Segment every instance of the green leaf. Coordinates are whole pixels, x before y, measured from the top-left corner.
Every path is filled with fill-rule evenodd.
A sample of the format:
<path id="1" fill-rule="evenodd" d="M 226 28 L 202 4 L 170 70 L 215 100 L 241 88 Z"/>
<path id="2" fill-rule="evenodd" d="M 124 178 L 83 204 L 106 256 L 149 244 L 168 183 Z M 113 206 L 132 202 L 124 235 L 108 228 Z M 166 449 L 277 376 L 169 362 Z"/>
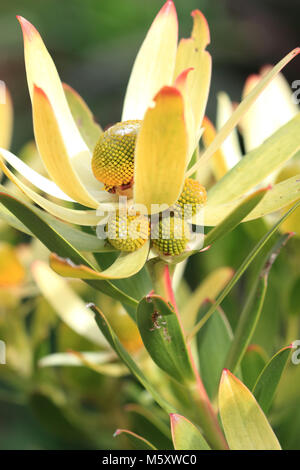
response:
<path id="1" fill-rule="evenodd" d="M 257 324 L 261 314 L 267 289 L 269 272 L 281 249 L 290 238 L 290 234 L 284 234 L 280 238 L 271 249 L 267 256 L 267 259 L 262 269 L 258 271 L 258 280 L 255 279 L 249 293 L 239 319 L 237 327 L 234 333 L 234 338 L 233 340 L 225 362 L 225 367 L 235 372 L 241 361 L 254 333 Z"/>
<path id="2" fill-rule="evenodd" d="M 274 433 L 263 412 L 252 394 L 245 385 L 226 369 L 223 372 L 219 390 L 219 404 L 220 414 L 226 438 L 231 450 L 281 450 L 280 445 Z"/>
<path id="3" fill-rule="evenodd" d="M 150 442 L 141 436 L 131 431 L 124 429 L 117 429 L 115 433 L 114 432 L 114 437 L 121 436 L 119 435 L 125 434 L 128 438 L 131 443 L 136 450 L 158 450 Z"/>
<path id="4" fill-rule="evenodd" d="M 103 131 L 100 126 L 96 122 L 94 117 L 87 105 L 79 94 L 72 88 L 68 85 L 64 83 L 63 86 L 66 98 L 73 117 L 82 137 L 92 152 L 99 138 Z"/>
<path id="5" fill-rule="evenodd" d="M 68 242 L 52 227 L 45 222 L 41 217 L 29 207 L 15 198 L 2 192 L 0 194 L 0 202 L 22 222 L 50 251 L 55 251 L 60 257 L 69 258 L 76 264 L 83 264 L 93 269 L 89 262 Z M 88 283 L 93 287 L 112 297 L 124 302 L 135 305 L 136 301 L 125 294 L 114 286 L 107 280 L 88 281 Z"/>
<path id="6" fill-rule="evenodd" d="M 180 383 L 191 382 L 195 380 L 194 374 L 181 327 L 176 314 L 172 306 L 168 304 L 160 297 L 156 295 L 149 295 L 140 301 L 137 311 L 137 324 L 143 341 L 146 348 L 154 362 L 163 370 Z"/>
<path id="7" fill-rule="evenodd" d="M 209 310 L 205 316 L 196 324 L 189 336 L 190 337 L 194 336 L 200 329 L 204 324 L 226 297 L 248 267 L 261 251 L 274 234 L 279 227 L 296 209 L 300 204 L 299 200 L 292 208 L 283 215 L 265 235 L 256 245 L 245 259 L 230 281 L 220 295 L 219 295 L 214 304 Z"/>
<path id="8" fill-rule="evenodd" d="M 283 372 L 290 358 L 292 350 L 292 346 L 291 345 L 282 349 L 275 354 L 265 366 L 258 378 L 252 390 L 253 394 L 264 412 L 267 413 L 270 407 L 278 385 Z"/>
<path id="9" fill-rule="evenodd" d="M 93 343 L 107 349 L 109 346 L 101 333 L 95 326 L 93 315 L 87 307 L 84 301 L 75 293 L 66 280 L 56 274 L 47 264 L 38 260 L 33 263 L 31 268 L 33 277 L 38 287 L 42 294 L 46 299 L 63 322 L 78 334 L 86 338 Z"/>
<path id="10" fill-rule="evenodd" d="M 72 245 L 79 251 L 94 252 L 115 252 L 116 250 L 105 240 L 100 239 L 96 236 L 82 231 L 57 219 L 49 214 L 26 202 L 28 208 L 30 209 L 58 232 Z M 4 220 L 14 228 L 32 236 L 32 232 L 21 222 L 4 206 L 0 203 L 0 218 Z M 4 186 L 0 185 L 0 191 L 9 196 L 14 197 L 16 196 L 9 192 Z"/>
<path id="11" fill-rule="evenodd" d="M 176 411 L 156 390 L 155 388 L 148 380 L 136 363 L 120 342 L 116 335 L 113 331 L 102 312 L 93 304 L 89 304 L 90 308 L 92 309 L 95 314 L 95 319 L 98 326 L 109 343 L 113 349 L 117 354 L 120 358 L 126 365 L 131 372 L 144 387 L 153 397 L 156 402 L 168 413 L 171 413 Z"/>
<path id="12" fill-rule="evenodd" d="M 208 194 L 208 205 L 212 205 L 223 204 L 229 201 L 236 199 L 241 196 L 261 182 L 270 174 L 278 169 L 300 149 L 299 129 L 300 121 L 300 113 L 299 113 L 270 137 L 260 146 L 249 153 L 236 165 L 216 184 L 211 188 Z"/>
<path id="13" fill-rule="evenodd" d="M 95 280 L 112 279 L 117 279 L 129 277 L 135 274 L 141 270 L 145 264 L 148 256 L 149 248 L 149 241 L 147 241 L 141 248 L 133 252 L 128 253 L 123 251 L 116 260 L 106 270 L 99 272 L 94 269 L 83 264 L 76 264 L 71 260 L 67 258 L 63 258 L 54 253 L 50 254 L 50 265 L 53 270 L 64 277 Z"/>
<path id="14" fill-rule="evenodd" d="M 196 336 L 198 355 L 200 367 L 201 377 L 206 390 L 210 398 L 213 399 L 217 393 L 221 375 L 224 367 L 225 359 L 230 347 L 233 337 L 230 325 L 223 311 L 219 307 L 201 329 Z M 211 303 L 210 301 L 206 301 L 203 306 L 206 312 Z M 199 314 L 199 320 L 203 314 L 203 309 L 200 309 Z"/>
<path id="15" fill-rule="evenodd" d="M 201 431 L 193 423 L 183 416 L 176 414 L 170 414 L 171 429 L 173 442 L 175 450 L 210 450 L 210 448 L 202 435 Z"/>
<path id="16" fill-rule="evenodd" d="M 205 236 L 204 243 L 204 247 L 210 245 L 230 232 L 253 210 L 262 199 L 265 195 L 268 190 L 269 192 L 270 186 L 259 190 L 251 194 L 244 200 L 239 204 L 237 208 L 232 211 L 221 223 L 216 226 Z"/>
<path id="17" fill-rule="evenodd" d="M 256 219 L 284 208 L 294 203 L 299 200 L 300 182 L 300 175 L 295 175 L 290 178 L 274 185 L 272 187 L 265 196 L 249 214 L 244 218 L 243 222 L 244 222 Z M 215 205 L 209 201 L 207 203 L 203 208 L 204 212 L 204 225 L 209 226 L 214 226 L 218 224 L 233 211 L 246 198 L 245 194 L 237 199 Z"/>
<path id="18" fill-rule="evenodd" d="M 220 267 L 211 272 L 191 294 L 187 302 L 181 311 L 181 315 L 183 323 L 184 329 L 188 330 L 194 325 L 197 318 L 197 314 L 199 309 L 204 301 L 208 298 L 214 300 L 217 296 L 225 287 L 232 277 L 234 273 L 233 269 L 229 267 Z"/>
<path id="19" fill-rule="evenodd" d="M 241 367 L 243 379 L 244 384 L 250 389 L 253 387 L 260 373 L 266 364 L 268 358 L 266 352 L 259 346 L 255 344 L 251 344 L 247 349 L 241 362 Z"/>

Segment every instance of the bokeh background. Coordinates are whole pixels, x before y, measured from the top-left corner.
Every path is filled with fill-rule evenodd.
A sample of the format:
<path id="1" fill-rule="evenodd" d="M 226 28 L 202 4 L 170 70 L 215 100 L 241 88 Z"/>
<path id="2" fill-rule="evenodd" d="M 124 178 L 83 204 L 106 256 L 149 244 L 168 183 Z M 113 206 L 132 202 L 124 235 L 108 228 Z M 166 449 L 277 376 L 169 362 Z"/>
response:
<path id="1" fill-rule="evenodd" d="M 103 127 L 120 119 L 123 98 L 131 68 L 140 44 L 156 13 L 163 4 L 163 0 L 42 0 L 12 0 L 8 1 L 0 0 L 0 79 L 5 81 L 13 97 L 15 117 L 12 151 L 17 152 L 27 142 L 32 139 L 31 109 L 25 75 L 21 29 L 14 15 L 19 14 L 31 21 L 40 31 L 53 58 L 63 81 L 69 84 L 82 95 Z M 211 32 L 211 44 L 209 48 L 213 58 L 213 74 L 207 114 L 213 120 L 215 115 L 216 95 L 218 91 L 225 90 L 235 102 L 240 100 L 243 84 L 249 74 L 257 72 L 262 65 L 275 63 L 284 55 L 299 44 L 300 37 L 299 30 L 300 0 L 176 0 L 181 37 L 188 36 L 192 25 L 190 12 L 198 7 L 207 17 Z M 64 391 L 76 388 L 77 394 L 94 395 L 101 394 L 101 401 L 95 405 L 94 421 L 98 416 L 103 425 L 101 437 L 94 440 L 81 429 L 75 429 L 66 422 L 57 409 L 40 394 L 32 394 L 30 404 L 9 400 L 8 394 L 0 394 L 0 448 L 67 448 L 112 447 L 111 434 L 121 418 L 116 409 L 121 409 L 122 396 L 115 393 L 116 389 L 114 380 L 105 380 L 89 371 L 78 371 L 74 374 L 62 370 L 54 373 Z M 239 229 L 230 239 L 226 238 L 214 253 L 194 258 L 187 272 L 187 278 L 192 288 L 200 281 L 201 276 L 218 266 L 227 265 L 238 266 L 249 249 L 252 233 L 254 241 L 260 229 L 254 226 L 248 230 Z M 279 261 L 273 275 L 273 288 L 267 300 L 265 322 L 258 331 L 257 342 L 262 342 L 271 354 L 274 346 L 268 339 L 277 334 L 282 320 L 276 291 L 289 267 L 286 260 Z M 300 415 L 298 410 L 298 420 L 285 417 L 286 428 L 282 427 L 277 430 L 287 446 L 299 447 Z M 232 300 L 227 302 L 231 317 L 230 321 L 234 324 L 238 314 L 238 303 L 243 293 L 241 285 Z M 300 61 L 295 59 L 286 69 L 284 73 L 290 83 L 300 78 Z M 300 246 L 290 248 L 290 254 Z M 292 407 L 289 414 L 296 414 Z M 76 399 L 70 393 L 70 400 Z M 112 421 L 109 425 L 106 416 Z"/>

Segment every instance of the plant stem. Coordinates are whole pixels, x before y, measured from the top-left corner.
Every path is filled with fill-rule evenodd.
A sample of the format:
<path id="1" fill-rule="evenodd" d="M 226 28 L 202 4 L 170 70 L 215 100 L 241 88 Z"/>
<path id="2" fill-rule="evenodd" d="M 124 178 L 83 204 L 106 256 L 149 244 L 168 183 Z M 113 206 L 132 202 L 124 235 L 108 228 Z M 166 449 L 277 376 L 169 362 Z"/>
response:
<path id="1" fill-rule="evenodd" d="M 210 401 L 195 364 L 191 351 L 190 345 L 187 343 L 187 349 L 193 369 L 195 378 L 195 382 L 189 385 L 188 389 L 194 402 L 197 406 L 197 416 L 199 420 L 199 424 L 203 430 L 209 442 L 214 449 L 223 450 L 228 448 L 228 446 L 218 421 L 218 419 L 214 409 Z M 175 296 L 172 287 L 169 265 L 163 261 L 156 261 L 155 259 L 149 268 L 150 274 L 152 278 L 155 294 L 159 295 L 172 304 L 174 308 L 179 323 L 183 332 L 183 328 L 180 316 L 176 304 Z"/>

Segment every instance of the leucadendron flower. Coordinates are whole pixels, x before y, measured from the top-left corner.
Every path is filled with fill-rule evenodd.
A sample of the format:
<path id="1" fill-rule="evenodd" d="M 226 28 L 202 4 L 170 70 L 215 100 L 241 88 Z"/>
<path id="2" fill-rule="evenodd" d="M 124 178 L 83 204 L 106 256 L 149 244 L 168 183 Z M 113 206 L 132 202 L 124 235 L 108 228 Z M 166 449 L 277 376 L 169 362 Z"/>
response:
<path id="1" fill-rule="evenodd" d="M 80 96 L 69 86 L 61 83 L 58 73 L 40 35 L 33 25 L 23 18 L 18 17 L 23 32 L 27 78 L 32 107 L 35 141 L 49 178 L 39 174 L 6 149 L 0 149 L 0 166 L 6 174 L 31 200 L 53 216 L 70 223 L 84 226 L 105 226 L 109 212 L 119 210 L 118 197 L 124 194 L 129 197 L 126 208 L 136 211 L 137 218 L 159 213 L 170 207 L 178 211 L 183 202 L 206 202 L 206 192 L 203 183 L 203 169 L 260 94 L 285 65 L 299 53 L 299 49 L 293 50 L 265 75 L 230 117 L 203 154 L 199 156 L 198 142 L 201 136 L 211 77 L 211 57 L 206 48 L 210 42 L 209 28 L 203 15 L 199 10 L 192 11 L 193 25 L 191 36 L 178 42 L 178 26 L 176 10 L 173 2 L 169 0 L 163 6 L 154 20 L 136 57 L 127 88 L 120 122 L 105 132 L 94 122 L 91 112 Z M 141 269 L 148 257 L 150 241 L 134 243 L 125 227 L 125 236 L 128 242 L 117 244 L 122 254 L 110 268 L 100 273 L 68 263 L 63 259 L 52 255 L 51 264 L 57 272 L 86 279 L 116 279 L 129 276 Z M 217 225 L 235 207 L 236 201 L 246 196 L 257 184 L 257 178 L 249 179 L 249 168 L 239 170 L 238 184 L 231 178 L 215 186 L 213 195 L 209 194 L 201 219 L 204 225 Z M 168 243 L 155 243 L 159 255 L 176 255 L 191 248 L 184 238 L 171 233 Z M 33 190 L 6 166 L 5 161 L 42 192 L 58 199 L 57 203 Z M 195 178 L 198 194 L 190 199 L 187 189 L 192 187 L 190 177 Z M 65 207 L 64 201 L 77 202 L 87 209 L 77 209 Z M 269 160 L 264 169 L 268 174 L 275 170 Z M 159 235 L 164 231 L 162 226 L 150 231 Z M 295 140 L 291 139 L 290 153 L 296 151 Z M 272 212 L 278 205 L 274 204 L 261 212 Z M 170 224 L 173 228 L 182 225 L 173 219 Z M 116 225 L 117 237 L 121 228 Z"/>

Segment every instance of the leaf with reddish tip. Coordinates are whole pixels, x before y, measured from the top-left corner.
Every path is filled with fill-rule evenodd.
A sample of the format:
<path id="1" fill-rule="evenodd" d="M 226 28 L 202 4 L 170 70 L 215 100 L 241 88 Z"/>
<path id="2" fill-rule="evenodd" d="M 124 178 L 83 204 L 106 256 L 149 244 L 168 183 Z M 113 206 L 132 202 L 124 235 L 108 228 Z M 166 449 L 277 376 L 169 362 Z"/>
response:
<path id="1" fill-rule="evenodd" d="M 173 78 L 177 48 L 178 24 L 176 10 L 173 1 L 167 1 L 161 9 L 154 20 L 138 53 L 132 70 L 126 93 L 123 110 L 122 120 L 135 119 L 143 119 L 146 111 L 154 97 L 161 87 L 172 84 Z"/>
<path id="2" fill-rule="evenodd" d="M 117 429 L 114 434 L 114 437 L 120 436 L 125 434 L 127 438 L 128 438 L 130 442 L 136 450 L 157 450 L 155 446 L 146 439 L 139 435 L 129 430 L 123 429 Z"/>
<path id="3" fill-rule="evenodd" d="M 60 257 L 53 252 L 50 256 L 50 265 L 53 270 L 62 276 L 66 277 L 90 280 L 115 279 L 120 279 L 129 277 L 140 271 L 143 267 L 147 259 L 149 250 L 149 241 L 147 241 L 141 248 L 131 253 L 126 252 L 122 252 L 113 264 L 104 271 L 99 272 L 83 264 L 76 264 L 69 259 Z"/>
<path id="4" fill-rule="evenodd" d="M 175 203 L 179 196 L 184 182 L 187 161 L 188 137 L 184 116 L 184 102 L 181 93 L 174 87 L 163 87 L 154 99 L 154 107 L 150 107 L 147 111 L 137 138 L 135 157 L 134 190 L 134 200 L 136 204 L 142 204 L 147 208 L 148 213 L 161 211 L 158 205 L 163 204 L 169 206 Z M 156 209 L 151 206 L 157 205 Z"/>
<path id="5" fill-rule="evenodd" d="M 210 448 L 202 435 L 201 431 L 193 423 L 183 416 L 176 414 L 170 414 L 171 429 L 173 442 L 175 450 L 210 450 Z"/>
<path id="6" fill-rule="evenodd" d="M 275 354 L 265 366 L 258 378 L 252 390 L 255 397 L 264 412 L 267 413 L 271 405 L 277 388 L 282 375 L 287 364 L 290 358 L 292 350 L 292 345 L 282 348 L 282 349 Z"/>
<path id="7" fill-rule="evenodd" d="M 73 118 L 67 102 L 61 82 L 54 63 L 46 48 L 40 35 L 34 26 L 27 20 L 19 16 L 18 19 L 23 30 L 25 61 L 28 85 L 32 103 L 35 135 L 41 156 L 49 173 L 62 189 L 67 193 L 80 194 L 78 202 L 95 207 L 92 203 L 93 198 L 83 186 L 97 192 L 99 186 L 92 173 L 90 164 L 91 158 L 90 151 L 82 138 Z M 48 103 L 39 95 L 34 92 L 35 88 L 47 97 Z M 51 158 L 56 162 L 56 166 L 52 163 Z M 70 172 L 70 161 L 72 161 L 72 168 Z M 76 188 L 71 186 L 76 181 Z M 71 181 L 68 185 L 68 176 Z M 63 174 L 67 179 L 62 178 Z"/>
<path id="8" fill-rule="evenodd" d="M 140 301 L 137 311 L 137 323 L 143 341 L 146 348 L 154 362 L 163 370 L 180 383 L 192 383 L 195 379 L 194 372 L 190 360 L 182 330 L 176 314 L 172 306 L 164 301 L 164 299 L 156 295 L 149 295 Z"/>
<path id="9" fill-rule="evenodd" d="M 281 450 L 280 445 L 266 417 L 252 394 L 246 386 L 229 371 L 225 369 L 222 375 L 219 391 L 219 404 L 220 414 L 226 438 L 231 450 Z"/>
<path id="10" fill-rule="evenodd" d="M 74 148 L 74 153 L 70 155 L 60 130 L 54 110 L 48 97 L 43 90 L 34 85 L 33 92 L 33 118 L 35 137 L 38 149 L 47 170 L 53 180 L 69 197 L 82 204 L 96 209 L 99 203 L 87 190 L 92 180 L 94 191 L 97 187 L 95 178 L 92 174 L 91 165 L 91 158 L 89 154 L 83 160 L 80 152 L 80 148 Z M 97 190 L 101 192 L 101 185 L 99 184 Z M 69 138 L 71 141 L 72 137 L 70 134 Z"/>

